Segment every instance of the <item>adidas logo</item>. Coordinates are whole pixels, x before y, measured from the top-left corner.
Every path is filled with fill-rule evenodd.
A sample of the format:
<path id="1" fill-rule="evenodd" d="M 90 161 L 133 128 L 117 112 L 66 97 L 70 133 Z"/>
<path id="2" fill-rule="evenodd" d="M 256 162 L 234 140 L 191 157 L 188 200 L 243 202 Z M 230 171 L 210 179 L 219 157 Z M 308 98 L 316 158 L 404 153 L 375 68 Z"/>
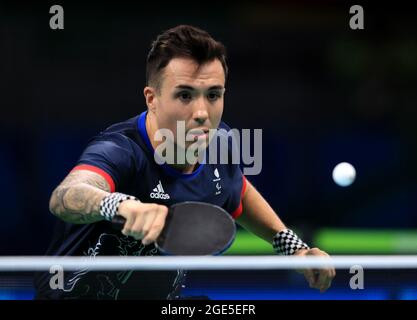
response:
<path id="1" fill-rule="evenodd" d="M 150 193 L 150 198 L 157 199 L 170 199 L 170 197 L 169 195 L 165 193 L 164 189 L 163 189 L 161 181 L 159 179 L 159 182 L 157 186 L 152 190 L 154 191 Z"/>

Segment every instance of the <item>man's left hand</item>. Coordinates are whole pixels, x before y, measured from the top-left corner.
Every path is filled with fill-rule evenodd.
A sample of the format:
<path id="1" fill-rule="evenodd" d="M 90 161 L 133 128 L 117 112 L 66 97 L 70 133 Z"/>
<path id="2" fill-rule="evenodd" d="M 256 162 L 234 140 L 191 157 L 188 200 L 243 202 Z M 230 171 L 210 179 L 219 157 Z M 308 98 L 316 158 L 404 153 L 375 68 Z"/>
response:
<path id="1" fill-rule="evenodd" d="M 331 267 L 326 268 L 316 269 L 303 269 L 298 272 L 303 273 L 311 288 L 319 289 L 321 293 L 325 292 L 331 285 L 331 283 L 336 274 L 335 268 Z M 296 252 L 293 256 L 315 256 L 319 257 L 330 258 L 327 253 L 317 248 L 313 248 L 311 249 L 301 249 Z"/>

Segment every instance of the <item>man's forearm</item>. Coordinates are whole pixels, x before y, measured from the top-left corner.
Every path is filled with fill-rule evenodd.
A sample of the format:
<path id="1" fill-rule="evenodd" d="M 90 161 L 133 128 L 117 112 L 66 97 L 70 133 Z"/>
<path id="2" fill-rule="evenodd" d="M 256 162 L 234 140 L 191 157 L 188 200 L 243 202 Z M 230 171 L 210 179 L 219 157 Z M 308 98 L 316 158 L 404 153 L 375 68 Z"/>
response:
<path id="1" fill-rule="evenodd" d="M 247 183 L 247 188 L 242 200 L 243 212 L 241 216 L 237 220 L 238 223 L 245 228 L 270 243 L 277 232 L 284 230 L 286 228 L 284 224 L 267 202 L 248 180 Z"/>
<path id="2" fill-rule="evenodd" d="M 100 203 L 103 198 L 109 194 L 110 189 L 105 180 L 95 173 L 84 171 L 72 173 L 56 188 L 51 197 L 50 202 L 50 211 L 58 217 L 67 222 L 79 224 L 84 224 L 91 223 L 103 220 L 103 218 L 100 214 Z"/>
<path id="3" fill-rule="evenodd" d="M 100 201 L 109 193 L 94 187 L 83 183 L 81 184 L 67 187 L 63 186 L 58 187 L 51 198 L 50 208 L 51 212 L 66 222 L 83 224 L 96 222 L 104 219 L 100 214 L 99 209 Z"/>

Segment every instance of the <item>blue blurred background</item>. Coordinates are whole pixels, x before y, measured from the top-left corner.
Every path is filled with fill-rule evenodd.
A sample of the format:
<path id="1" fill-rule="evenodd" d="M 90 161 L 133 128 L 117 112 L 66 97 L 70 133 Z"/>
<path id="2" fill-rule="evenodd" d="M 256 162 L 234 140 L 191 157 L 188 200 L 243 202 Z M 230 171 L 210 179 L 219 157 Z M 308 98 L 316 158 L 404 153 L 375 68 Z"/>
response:
<path id="1" fill-rule="evenodd" d="M 0 201 L 2 205 L 0 229 L 0 255 L 43 255 L 51 236 L 55 218 L 47 211 L 50 193 L 70 170 L 91 136 L 113 123 L 132 117 L 145 109 L 142 91 L 145 81 L 145 60 L 151 41 L 162 31 L 178 24 L 193 24 L 206 30 L 227 46 L 230 74 L 227 84 L 224 119 L 232 128 L 263 128 L 263 165 L 261 175 L 248 177 L 288 225 L 298 230 L 307 240 L 332 254 L 417 253 L 417 186 L 416 173 L 417 147 L 417 25 L 414 11 L 404 4 L 389 6 L 364 4 L 365 30 L 349 29 L 349 3 L 324 1 L 276 2 L 258 1 L 254 3 L 158 4 L 147 5 L 130 2 L 114 4 L 61 2 L 65 13 L 65 30 L 49 29 L 49 7 L 55 3 L 34 5 L 22 2 L 0 4 L 0 177 Z M 269 246 L 241 231 L 229 254 L 271 254 Z M 332 181 L 331 173 L 334 166 L 344 160 L 356 167 L 357 179 L 351 187 L 341 188 Z M 196 274 L 195 286 L 201 282 Z"/>

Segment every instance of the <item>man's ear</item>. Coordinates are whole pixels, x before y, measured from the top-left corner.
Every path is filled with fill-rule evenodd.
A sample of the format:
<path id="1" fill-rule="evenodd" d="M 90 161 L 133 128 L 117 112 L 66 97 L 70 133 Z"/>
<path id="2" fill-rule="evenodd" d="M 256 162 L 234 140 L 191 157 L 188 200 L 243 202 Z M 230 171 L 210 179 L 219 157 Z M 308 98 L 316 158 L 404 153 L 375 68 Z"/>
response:
<path id="1" fill-rule="evenodd" d="M 148 106 L 148 110 L 152 112 L 155 112 L 156 107 L 156 103 L 157 97 L 156 89 L 153 87 L 146 86 L 144 89 L 144 95 L 147 106 Z"/>

